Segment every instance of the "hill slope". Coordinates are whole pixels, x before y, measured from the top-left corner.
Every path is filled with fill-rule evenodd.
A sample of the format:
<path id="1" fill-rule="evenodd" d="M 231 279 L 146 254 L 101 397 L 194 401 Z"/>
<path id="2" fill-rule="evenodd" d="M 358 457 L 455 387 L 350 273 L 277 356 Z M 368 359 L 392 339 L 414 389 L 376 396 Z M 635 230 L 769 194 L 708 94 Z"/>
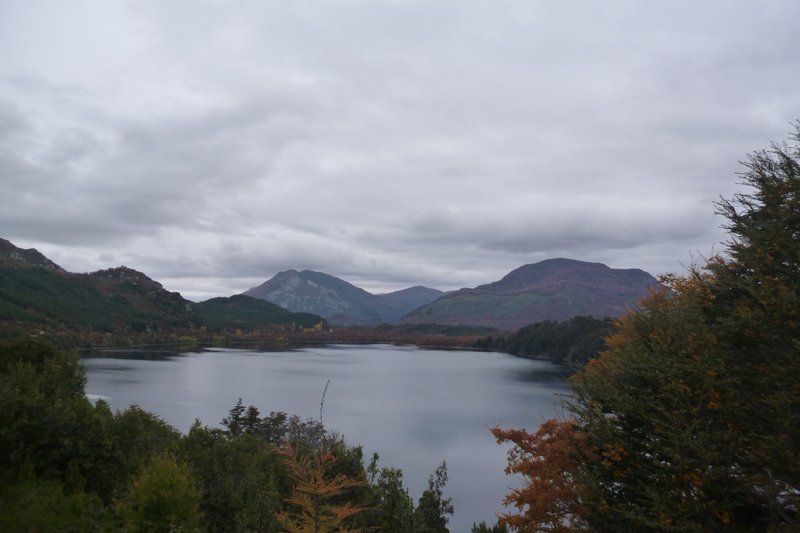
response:
<path id="1" fill-rule="evenodd" d="M 245 295 L 262 299 L 295 312 L 307 312 L 319 315 L 336 325 L 373 325 L 388 322 L 395 322 L 411 310 L 435 299 L 442 293 L 433 289 L 417 287 L 382 295 L 374 295 L 339 278 L 324 273 L 307 270 L 301 271 L 289 270 L 279 273 L 266 282 L 243 293 Z"/>
<path id="2" fill-rule="evenodd" d="M 408 314 L 401 322 L 410 324 L 429 323 L 454 325 L 465 324 L 489 326 L 509 330 L 545 320 L 565 320 L 576 316 L 615 317 L 621 315 L 647 293 L 648 289 L 659 286 L 656 279 L 640 269 L 613 269 L 599 263 L 590 263 L 568 259 L 552 259 L 533 264 L 525 265 L 511 272 L 498 281 L 471 289 L 464 289 L 445 295 L 439 299 Z"/>
<path id="3" fill-rule="evenodd" d="M 233 295 L 235 296 L 213 298 L 194 305 L 195 311 L 204 325 L 213 331 L 229 329 L 256 330 L 268 324 L 285 325 L 294 325 L 304 328 L 310 328 L 324 324 L 320 316 L 308 313 L 294 313 L 276 305 L 263 300 L 244 295 Z"/>
<path id="4" fill-rule="evenodd" d="M 0 321 L 8 323 L 22 323 L 35 324 L 42 328 L 55 327 L 81 327 L 108 332 L 129 329 L 136 331 L 158 330 L 167 327 L 185 328 L 197 325 L 199 321 L 191 308 L 191 303 L 181 297 L 179 293 L 167 291 L 159 284 L 140 272 L 124 267 L 103 270 L 90 274 L 73 274 L 48 268 L 30 267 L 19 268 L 2 265 L 0 269 Z"/>

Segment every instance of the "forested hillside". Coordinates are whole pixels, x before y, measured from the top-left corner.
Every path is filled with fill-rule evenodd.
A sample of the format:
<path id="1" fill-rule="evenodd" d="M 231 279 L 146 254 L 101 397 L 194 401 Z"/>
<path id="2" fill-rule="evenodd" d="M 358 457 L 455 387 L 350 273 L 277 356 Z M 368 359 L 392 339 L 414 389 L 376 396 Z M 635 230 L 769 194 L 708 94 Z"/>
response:
<path id="1" fill-rule="evenodd" d="M 31 267 L 0 266 L 0 322 L 26 324 L 43 329 L 64 327 L 69 328 L 89 328 L 96 331 L 107 332 L 123 329 L 138 331 L 167 328 L 186 328 L 199 325 L 198 319 L 191 309 L 191 304 L 176 293 L 167 291 L 158 283 L 137 271 L 124 267 L 103 270 L 88 274 L 72 274 L 47 268 Z"/>
<path id="2" fill-rule="evenodd" d="M 476 341 L 475 347 L 482 349 L 493 350 L 521 356 L 545 359 L 574 368 L 578 368 L 607 348 L 605 338 L 612 333 L 614 322 L 611 318 L 600 319 L 589 316 L 579 316 L 562 322 L 550 321 L 538 322 L 524 327 L 511 334 L 485 337 Z"/>
<path id="3" fill-rule="evenodd" d="M 212 331 L 227 331 L 239 329 L 247 331 L 259 330 L 267 324 L 295 326 L 305 328 L 323 327 L 326 323 L 319 316 L 309 313 L 294 313 L 263 300 L 244 295 L 235 295 L 227 298 L 222 297 L 214 298 L 192 305 L 195 311 L 204 326 Z"/>

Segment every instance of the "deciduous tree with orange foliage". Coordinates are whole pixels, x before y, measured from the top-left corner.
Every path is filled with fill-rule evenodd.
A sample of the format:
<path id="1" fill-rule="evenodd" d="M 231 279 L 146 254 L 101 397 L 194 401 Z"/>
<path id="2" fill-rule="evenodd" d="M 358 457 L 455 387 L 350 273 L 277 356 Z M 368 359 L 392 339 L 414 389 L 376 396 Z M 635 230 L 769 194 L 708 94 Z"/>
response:
<path id="1" fill-rule="evenodd" d="M 509 457 L 506 473 L 524 476 L 528 480 L 525 485 L 510 492 L 503 501 L 505 505 L 513 506 L 517 512 L 502 514 L 502 522 L 518 531 L 529 532 L 545 530 L 556 532 L 579 531 L 586 530 L 586 525 L 582 518 L 583 512 L 576 487 L 576 479 L 578 450 L 583 440 L 581 435 L 576 433 L 574 422 L 551 420 L 545 422 L 535 434 L 519 429 L 503 429 L 496 427 L 491 430 L 499 443 L 511 442 L 514 446 L 509 451 Z"/>
<path id="2" fill-rule="evenodd" d="M 335 462 L 335 456 L 326 450 L 324 446 L 317 450 L 302 450 L 289 444 L 283 451 L 291 476 L 296 483 L 293 492 L 288 501 L 291 510 L 280 513 L 278 519 L 289 533 L 358 532 L 346 526 L 346 519 L 363 511 L 364 507 L 348 503 L 337 503 L 336 499 L 350 489 L 368 485 L 365 481 L 350 478 L 342 474 L 331 476 L 327 474 Z"/>

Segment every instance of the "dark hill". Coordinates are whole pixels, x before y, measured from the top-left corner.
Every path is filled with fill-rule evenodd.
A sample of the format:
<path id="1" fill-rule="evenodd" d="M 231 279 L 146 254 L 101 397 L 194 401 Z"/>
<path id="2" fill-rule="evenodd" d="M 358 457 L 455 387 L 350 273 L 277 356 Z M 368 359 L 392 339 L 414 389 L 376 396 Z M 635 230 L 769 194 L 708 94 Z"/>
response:
<path id="1" fill-rule="evenodd" d="M 214 331 L 236 329 L 252 331 L 272 325 L 290 325 L 305 328 L 322 327 L 325 323 L 320 316 L 308 313 L 293 313 L 283 308 L 263 300 L 244 295 L 233 295 L 235 296 L 213 298 L 193 305 L 195 310 L 204 325 Z"/>
<path id="2" fill-rule="evenodd" d="M 126 330 L 143 331 L 191 327 L 198 324 L 196 315 L 192 312 L 190 303 L 181 297 L 179 293 L 166 291 L 161 285 L 139 272 L 125 267 L 110 269 L 88 274 L 73 274 L 40 267 L 10 267 L 3 265 L 0 269 L 0 322 L 37 325 L 43 329 L 59 327 L 73 328 L 78 327 L 107 332 Z"/>
<path id="3" fill-rule="evenodd" d="M 498 281 L 471 289 L 463 289 L 446 295 L 432 303 L 413 311 L 403 318 L 402 323 L 468 324 L 488 326 L 509 330 L 545 320 L 565 320 L 576 316 L 617 317 L 629 309 L 652 288 L 659 286 L 657 280 L 640 269 L 613 269 L 601 263 L 590 263 L 568 259 L 552 259 L 533 264 L 525 265 L 511 272 Z"/>

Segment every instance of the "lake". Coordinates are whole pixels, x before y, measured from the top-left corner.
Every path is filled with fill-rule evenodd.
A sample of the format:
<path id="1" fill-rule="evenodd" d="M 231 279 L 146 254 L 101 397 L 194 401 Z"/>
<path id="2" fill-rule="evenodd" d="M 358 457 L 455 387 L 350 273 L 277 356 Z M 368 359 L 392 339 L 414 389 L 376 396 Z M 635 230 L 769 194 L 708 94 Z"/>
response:
<path id="1" fill-rule="evenodd" d="M 441 460 L 447 461 L 449 480 L 444 493 L 452 499 L 456 511 L 449 524 L 452 532 L 469 531 L 473 522 L 494 523 L 496 513 L 502 510 L 501 498 L 519 481 L 504 475 L 507 447 L 498 446 L 488 429 L 494 426 L 535 428 L 546 419 L 561 414 L 560 404 L 568 392 L 564 369 L 547 362 L 524 359 L 500 353 L 424 349 L 386 345 L 332 345 L 281 351 L 212 349 L 176 354 L 126 350 L 101 352 L 101 356 L 82 359 L 87 371 L 87 395 L 106 399 L 115 411 L 136 403 L 186 433 L 196 418 L 208 426 L 217 427 L 240 397 L 245 405 L 256 405 L 263 414 L 279 410 L 305 418 L 319 418 L 322 395 L 328 381 L 323 413 L 325 428 L 343 434 L 348 443 L 363 445 L 366 459 L 378 451 L 381 465 L 401 468 L 412 498 L 416 501 Z"/>

